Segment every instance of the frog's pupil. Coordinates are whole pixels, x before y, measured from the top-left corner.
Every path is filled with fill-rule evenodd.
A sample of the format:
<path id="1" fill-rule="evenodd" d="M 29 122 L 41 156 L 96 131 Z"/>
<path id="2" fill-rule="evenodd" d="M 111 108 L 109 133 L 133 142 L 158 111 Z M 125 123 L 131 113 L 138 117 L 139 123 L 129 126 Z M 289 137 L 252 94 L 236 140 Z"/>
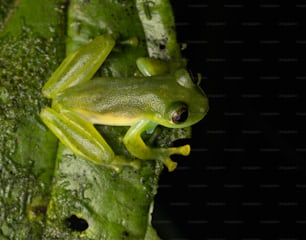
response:
<path id="1" fill-rule="evenodd" d="M 172 121 L 175 123 L 182 123 L 186 121 L 188 117 L 188 111 L 187 107 L 183 107 L 179 109 L 173 113 L 172 117 Z"/>

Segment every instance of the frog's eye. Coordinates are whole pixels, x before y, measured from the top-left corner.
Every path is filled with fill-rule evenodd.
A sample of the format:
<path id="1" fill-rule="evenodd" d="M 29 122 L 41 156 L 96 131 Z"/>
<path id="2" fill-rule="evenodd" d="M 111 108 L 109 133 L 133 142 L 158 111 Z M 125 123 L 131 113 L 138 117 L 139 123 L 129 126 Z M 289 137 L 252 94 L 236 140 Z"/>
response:
<path id="1" fill-rule="evenodd" d="M 188 117 L 188 108 L 186 104 L 182 103 L 178 103 L 174 104 L 176 105 L 171 114 L 171 119 L 173 123 L 178 124 L 182 123 L 186 121 Z"/>
<path id="2" fill-rule="evenodd" d="M 172 117 L 172 121 L 177 124 L 182 123 L 186 121 L 188 117 L 188 109 L 186 108 L 183 108 L 179 109 L 177 111 L 173 112 Z"/>

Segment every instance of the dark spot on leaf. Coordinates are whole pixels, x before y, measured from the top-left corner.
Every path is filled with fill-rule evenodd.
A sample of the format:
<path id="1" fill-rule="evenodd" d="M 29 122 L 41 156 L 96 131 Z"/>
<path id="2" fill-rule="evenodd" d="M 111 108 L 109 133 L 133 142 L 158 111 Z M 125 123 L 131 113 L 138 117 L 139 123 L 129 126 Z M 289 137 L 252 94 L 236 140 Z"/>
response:
<path id="1" fill-rule="evenodd" d="M 31 210 L 36 216 L 43 215 L 46 213 L 47 209 L 45 205 L 36 205 L 38 206 L 33 206 L 31 209 Z"/>
<path id="2" fill-rule="evenodd" d="M 129 237 L 129 232 L 128 231 L 124 231 L 123 230 L 122 235 L 124 238 Z"/>
<path id="3" fill-rule="evenodd" d="M 160 50 L 165 50 L 166 46 L 164 44 L 160 44 L 159 47 Z"/>
<path id="4" fill-rule="evenodd" d="M 75 215 L 71 215 L 70 217 L 66 219 L 66 223 L 68 227 L 69 228 L 73 231 L 75 231 L 82 232 L 86 230 L 89 226 L 86 220 L 78 217 Z"/>

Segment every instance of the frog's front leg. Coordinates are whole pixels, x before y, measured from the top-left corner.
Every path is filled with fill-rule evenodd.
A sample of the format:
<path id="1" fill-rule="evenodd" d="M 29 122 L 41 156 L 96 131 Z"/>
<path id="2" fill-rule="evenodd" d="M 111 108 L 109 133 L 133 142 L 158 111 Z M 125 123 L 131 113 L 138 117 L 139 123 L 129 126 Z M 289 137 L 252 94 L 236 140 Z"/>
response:
<path id="1" fill-rule="evenodd" d="M 184 155 L 185 156 L 189 155 L 190 151 L 190 145 L 185 145 L 180 147 L 162 148 L 151 148 L 145 144 L 141 136 L 144 131 L 153 130 L 157 125 L 148 120 L 142 120 L 135 124 L 131 126 L 124 137 L 123 141 L 130 153 L 131 153 L 136 157 L 142 160 L 158 160 L 163 162 L 167 167 L 169 171 L 173 171 L 176 167 L 177 163 L 171 160 L 170 156 L 174 154 Z"/>
<path id="2" fill-rule="evenodd" d="M 44 86 L 42 90 L 44 96 L 48 98 L 55 98 L 56 95 L 66 89 L 75 85 L 89 81 L 94 75 L 100 67 L 112 50 L 115 44 L 115 41 L 111 35 L 103 35 L 97 37 L 88 44 L 84 45 L 78 50 L 68 55 L 61 64 L 52 75 Z"/>
<path id="3" fill-rule="evenodd" d="M 184 68 L 186 65 L 186 61 L 185 59 L 181 59 L 174 61 L 166 61 L 154 58 L 146 57 L 141 57 L 137 59 L 136 63 L 139 70 L 144 76 L 154 76 L 159 75 L 172 73 L 179 69 Z"/>
<path id="4" fill-rule="evenodd" d="M 124 166 L 132 166 L 135 168 L 139 168 L 139 162 L 127 160 L 124 156 L 117 156 L 96 129 L 93 124 L 72 111 L 62 109 L 58 113 L 56 110 L 47 107 L 41 111 L 40 116 L 44 123 L 48 126 L 61 142 L 75 154 L 94 163 L 106 165 L 113 168 L 118 171 Z"/>

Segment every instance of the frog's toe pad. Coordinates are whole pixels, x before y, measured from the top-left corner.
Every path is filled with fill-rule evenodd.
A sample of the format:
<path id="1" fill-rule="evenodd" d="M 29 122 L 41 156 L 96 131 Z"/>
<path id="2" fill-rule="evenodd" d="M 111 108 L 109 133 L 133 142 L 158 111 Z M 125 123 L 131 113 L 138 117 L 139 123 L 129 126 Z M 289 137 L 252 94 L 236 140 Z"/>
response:
<path id="1" fill-rule="evenodd" d="M 169 172 L 171 172 L 175 170 L 177 166 L 177 163 L 173 161 L 169 158 L 167 158 L 164 163 L 168 169 Z"/>
<path id="2" fill-rule="evenodd" d="M 190 153 L 190 145 L 183 145 L 185 146 L 177 147 L 170 148 L 168 149 L 170 154 L 171 155 L 175 154 L 179 155 L 188 156 Z"/>
<path id="3" fill-rule="evenodd" d="M 185 146 L 169 148 L 168 150 L 169 152 L 169 156 L 165 158 L 164 163 L 167 167 L 169 171 L 169 172 L 174 171 L 177 166 L 177 163 L 171 160 L 170 156 L 175 154 L 179 155 L 188 156 L 190 152 L 190 146 L 188 145 L 183 145 Z"/>

